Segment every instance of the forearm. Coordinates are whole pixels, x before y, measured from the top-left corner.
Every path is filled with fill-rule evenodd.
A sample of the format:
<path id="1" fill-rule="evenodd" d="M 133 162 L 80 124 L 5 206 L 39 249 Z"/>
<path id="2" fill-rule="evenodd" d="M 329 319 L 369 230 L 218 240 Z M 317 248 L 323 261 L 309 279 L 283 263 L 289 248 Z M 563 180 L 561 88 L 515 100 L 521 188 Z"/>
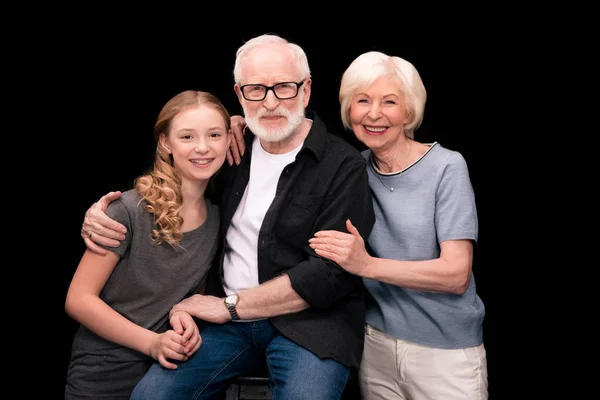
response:
<path id="1" fill-rule="evenodd" d="M 96 296 L 92 295 L 85 295 L 75 298 L 67 299 L 67 313 L 74 319 L 101 337 L 107 340 L 150 356 L 150 348 L 152 340 L 157 333 L 153 332 L 134 323 L 121 315 Z"/>
<path id="2" fill-rule="evenodd" d="M 363 277 L 419 291 L 461 294 L 465 292 L 469 282 L 470 267 L 461 262 L 451 261 L 440 258 L 421 261 L 403 261 L 373 257 L 371 262 L 368 268 L 363 269 L 362 274 Z"/>
<path id="3" fill-rule="evenodd" d="M 307 309 L 310 305 L 301 297 L 295 292 L 287 275 L 283 275 L 258 286 L 238 293 L 240 299 L 237 306 L 237 311 L 241 319 L 245 320 L 265 318 L 294 313 Z"/>

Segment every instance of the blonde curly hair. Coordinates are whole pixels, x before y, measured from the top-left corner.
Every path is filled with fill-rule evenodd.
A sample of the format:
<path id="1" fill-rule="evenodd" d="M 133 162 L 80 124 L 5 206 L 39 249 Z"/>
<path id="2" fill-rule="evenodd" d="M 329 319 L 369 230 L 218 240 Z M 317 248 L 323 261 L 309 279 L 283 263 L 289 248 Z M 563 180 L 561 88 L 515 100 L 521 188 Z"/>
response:
<path id="1" fill-rule="evenodd" d="M 201 105 L 209 105 L 215 108 L 223 117 L 226 129 L 230 130 L 230 115 L 219 99 L 215 96 L 207 92 L 189 90 L 180 93 L 172 98 L 165 104 L 160 112 L 154 127 L 154 138 L 157 143 L 153 169 L 146 174 L 139 177 L 135 180 L 135 189 L 146 202 L 145 210 L 154 215 L 156 226 L 151 232 L 153 245 L 159 245 L 164 242 L 176 247 L 181 242 L 183 235 L 180 230 L 183 220 L 179 214 L 182 204 L 181 179 L 175 170 L 172 157 L 160 144 L 159 139 L 162 134 L 169 138 L 172 121 L 178 114 L 187 109 Z"/>

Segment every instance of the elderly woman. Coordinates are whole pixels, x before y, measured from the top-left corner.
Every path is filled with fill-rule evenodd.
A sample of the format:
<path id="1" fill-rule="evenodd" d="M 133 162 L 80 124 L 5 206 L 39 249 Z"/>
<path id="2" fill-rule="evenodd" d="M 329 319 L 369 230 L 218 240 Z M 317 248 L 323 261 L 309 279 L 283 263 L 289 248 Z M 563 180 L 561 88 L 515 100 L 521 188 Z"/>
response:
<path id="1" fill-rule="evenodd" d="M 375 206 L 376 223 L 366 243 L 349 219 L 347 225 L 348 233 L 336 231 L 319 231 L 309 243 L 318 255 L 330 258 L 348 271 L 362 277 L 369 296 L 365 329 L 365 345 L 360 371 L 361 390 L 364 399 L 487 399 L 487 367 L 482 328 L 485 308 L 477 294 L 472 268 L 473 250 L 478 234 L 478 221 L 474 195 L 466 163 L 462 155 L 437 143 L 420 143 L 414 140 L 414 132 L 422 122 L 427 93 L 418 72 L 412 64 L 403 59 L 372 51 L 359 55 L 343 74 L 339 95 L 343 125 L 369 148 L 362 153 L 368 162 L 369 181 Z"/>

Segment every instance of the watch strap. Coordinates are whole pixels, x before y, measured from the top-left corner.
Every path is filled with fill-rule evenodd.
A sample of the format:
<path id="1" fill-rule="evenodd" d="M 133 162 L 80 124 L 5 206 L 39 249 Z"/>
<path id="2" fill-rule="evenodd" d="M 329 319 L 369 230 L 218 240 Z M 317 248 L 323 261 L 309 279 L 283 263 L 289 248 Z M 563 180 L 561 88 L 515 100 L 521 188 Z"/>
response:
<path id="1" fill-rule="evenodd" d="M 238 314 L 236 309 L 236 305 L 227 302 L 227 298 L 225 298 L 225 304 L 229 312 L 232 319 L 232 320 L 236 321 L 241 319 L 240 318 Z"/>

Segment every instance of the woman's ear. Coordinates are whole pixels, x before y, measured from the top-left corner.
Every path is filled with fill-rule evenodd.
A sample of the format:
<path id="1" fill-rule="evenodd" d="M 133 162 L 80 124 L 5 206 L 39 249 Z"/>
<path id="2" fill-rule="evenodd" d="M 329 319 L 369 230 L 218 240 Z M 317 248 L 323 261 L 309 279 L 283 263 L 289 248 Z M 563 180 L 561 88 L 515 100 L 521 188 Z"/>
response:
<path id="1" fill-rule="evenodd" d="M 159 145 L 163 147 L 167 152 L 167 153 L 171 154 L 172 153 L 171 149 L 170 144 L 167 138 L 164 134 L 160 134 L 159 139 Z"/>

